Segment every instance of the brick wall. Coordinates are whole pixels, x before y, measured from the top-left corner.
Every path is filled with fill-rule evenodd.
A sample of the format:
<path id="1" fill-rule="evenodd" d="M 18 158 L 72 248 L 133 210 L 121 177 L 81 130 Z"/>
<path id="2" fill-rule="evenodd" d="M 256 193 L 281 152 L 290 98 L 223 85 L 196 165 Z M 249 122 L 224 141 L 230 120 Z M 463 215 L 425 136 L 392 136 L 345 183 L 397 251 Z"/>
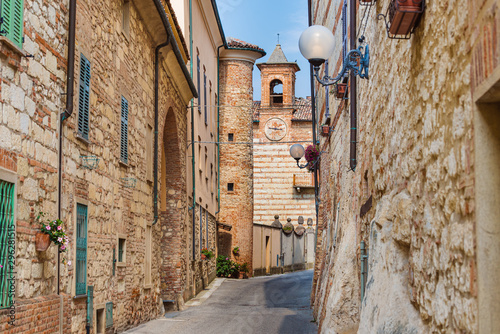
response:
<path id="1" fill-rule="evenodd" d="M 224 238 L 220 240 L 231 241 L 230 247 L 226 245 L 219 248 L 231 250 L 235 247 L 239 247 L 240 251 L 236 259 L 232 253 L 226 255 L 233 257 L 237 262 L 242 263 L 246 262 L 250 264 L 250 273 L 251 269 L 253 246 L 253 172 L 252 168 L 253 158 L 253 150 L 251 144 L 227 144 L 220 147 L 221 190 L 221 211 L 219 215 L 220 222 L 232 225 L 231 239 Z M 219 75 L 220 85 L 220 135 L 223 142 L 227 141 L 228 133 L 234 133 L 234 142 L 252 143 L 252 74 L 253 62 L 227 59 L 222 61 Z M 228 192 L 227 183 L 234 183 L 234 191 Z"/>
<path id="2" fill-rule="evenodd" d="M 70 307 L 71 300 L 68 295 L 62 295 L 60 296 L 52 294 L 33 298 L 16 302 L 14 310 L 8 309 L 0 310 L 0 331 L 5 334 L 24 333 L 42 334 L 43 333 L 60 333 L 60 313 L 63 313 L 62 333 L 69 333 L 71 330 L 71 324 Z M 14 326 L 8 323 L 11 319 L 10 314 L 15 315 Z"/>

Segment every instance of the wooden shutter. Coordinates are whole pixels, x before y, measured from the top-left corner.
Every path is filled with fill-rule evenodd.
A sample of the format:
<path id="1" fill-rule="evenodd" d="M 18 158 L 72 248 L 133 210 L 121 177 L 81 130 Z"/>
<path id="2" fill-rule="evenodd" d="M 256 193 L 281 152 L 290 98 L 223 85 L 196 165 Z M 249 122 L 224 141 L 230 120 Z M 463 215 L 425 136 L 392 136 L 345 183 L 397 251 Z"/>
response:
<path id="1" fill-rule="evenodd" d="M 0 181 L 0 264 L 2 265 L 2 269 L 0 269 L 0 309 L 10 307 L 13 303 L 13 296 L 9 289 L 9 282 L 15 279 L 13 270 L 13 259 L 9 260 L 9 252 L 15 252 L 14 244 L 9 241 L 15 238 L 14 209 L 15 186 L 12 182 Z"/>
<path id="2" fill-rule="evenodd" d="M 113 325 L 113 304 L 112 302 L 108 302 L 107 304 L 106 302 L 106 328 L 112 327 Z"/>
<path id="3" fill-rule="evenodd" d="M 208 125 L 207 110 L 207 77 L 205 71 L 204 74 L 204 115 L 205 125 Z"/>
<path id="4" fill-rule="evenodd" d="M 80 70 L 80 85 L 79 89 L 78 124 L 78 134 L 84 138 L 88 140 L 89 130 L 89 115 L 90 93 L 90 63 L 81 53 Z"/>
<path id="5" fill-rule="evenodd" d="M 127 163 L 128 163 L 128 111 L 129 113 L 128 106 L 128 102 L 122 95 L 121 106 L 121 129 L 120 152 L 120 158 L 122 162 Z"/>
<path id="6" fill-rule="evenodd" d="M 86 289 L 87 267 L 87 218 L 88 210 L 87 206 L 81 204 L 77 204 L 77 213 L 76 236 L 76 266 L 75 270 L 76 282 L 76 295 L 83 295 L 87 293 Z"/>
<path id="7" fill-rule="evenodd" d="M 3 33 L 9 39 L 17 46 L 22 50 L 23 38 L 23 31 L 24 27 L 23 16 L 23 11 L 24 7 L 23 0 L 1 0 L 1 15 L 3 19 L 2 29 Z"/>

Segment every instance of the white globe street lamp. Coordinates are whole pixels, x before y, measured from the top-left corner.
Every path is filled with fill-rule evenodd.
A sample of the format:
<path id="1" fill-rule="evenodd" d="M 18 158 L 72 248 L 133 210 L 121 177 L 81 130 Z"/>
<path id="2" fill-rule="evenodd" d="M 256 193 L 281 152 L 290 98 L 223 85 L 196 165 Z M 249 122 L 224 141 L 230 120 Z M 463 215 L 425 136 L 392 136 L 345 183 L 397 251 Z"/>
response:
<path id="1" fill-rule="evenodd" d="M 314 66 L 319 66 L 325 62 L 332 54 L 334 50 L 334 37 L 331 31 L 325 27 L 320 25 L 313 25 L 304 30 L 299 39 L 299 48 L 302 55 Z"/>

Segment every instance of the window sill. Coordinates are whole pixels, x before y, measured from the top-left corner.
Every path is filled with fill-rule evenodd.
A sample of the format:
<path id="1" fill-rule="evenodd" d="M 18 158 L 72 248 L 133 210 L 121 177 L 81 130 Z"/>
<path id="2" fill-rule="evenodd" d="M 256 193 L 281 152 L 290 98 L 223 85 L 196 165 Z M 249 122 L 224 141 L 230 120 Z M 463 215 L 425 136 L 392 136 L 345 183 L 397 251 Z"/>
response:
<path id="1" fill-rule="evenodd" d="M 145 284 L 144 287 L 144 289 L 152 289 L 153 287 L 153 285 L 151 284 Z"/>
<path id="2" fill-rule="evenodd" d="M 116 265 L 118 267 L 126 267 L 126 263 L 124 262 L 117 262 Z"/>
<path id="3" fill-rule="evenodd" d="M 2 46 L 4 45 L 8 46 L 11 50 L 23 57 L 27 55 L 27 54 L 28 53 L 21 49 L 5 36 L 0 36 L 0 44 L 1 42 Z"/>
<path id="4" fill-rule="evenodd" d="M 82 136 L 80 133 L 76 132 L 75 135 L 76 138 L 85 144 L 88 145 L 90 144 L 90 141 Z"/>
<path id="5" fill-rule="evenodd" d="M 123 167 L 127 168 L 129 167 L 129 163 L 128 162 L 124 162 L 124 161 L 120 159 L 119 162 L 120 166 Z"/>
<path id="6" fill-rule="evenodd" d="M 80 294 L 82 295 L 77 295 L 73 296 L 73 298 L 74 300 L 79 299 L 86 299 L 87 297 L 87 295 L 85 294 Z"/>

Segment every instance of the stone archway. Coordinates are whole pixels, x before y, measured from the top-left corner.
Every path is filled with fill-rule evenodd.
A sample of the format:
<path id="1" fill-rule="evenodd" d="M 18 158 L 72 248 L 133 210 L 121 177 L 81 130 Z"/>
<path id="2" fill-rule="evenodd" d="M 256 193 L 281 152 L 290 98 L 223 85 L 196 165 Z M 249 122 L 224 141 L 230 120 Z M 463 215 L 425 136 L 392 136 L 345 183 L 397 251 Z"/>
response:
<path id="1" fill-rule="evenodd" d="M 173 109 L 169 108 L 165 119 L 163 131 L 163 138 L 160 138 L 161 142 L 161 146 L 160 207 L 160 218 L 162 238 L 161 243 L 161 295 L 163 300 L 169 300 L 178 305 L 180 296 L 182 296 L 184 286 L 186 267 L 183 252 L 185 248 L 185 241 L 183 209 L 183 204 L 185 192 L 185 187 L 182 176 L 181 154 L 179 144 L 179 137 L 177 123 Z"/>

